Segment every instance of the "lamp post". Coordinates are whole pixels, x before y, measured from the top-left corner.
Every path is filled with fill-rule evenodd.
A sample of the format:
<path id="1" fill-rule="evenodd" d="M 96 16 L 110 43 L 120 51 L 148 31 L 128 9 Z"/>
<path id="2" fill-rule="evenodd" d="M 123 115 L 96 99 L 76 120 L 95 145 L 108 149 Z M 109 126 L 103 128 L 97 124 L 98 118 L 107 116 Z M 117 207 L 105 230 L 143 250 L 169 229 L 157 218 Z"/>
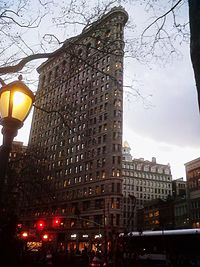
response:
<path id="1" fill-rule="evenodd" d="M 11 210 L 10 204 L 5 201 L 9 199 L 8 196 L 13 191 L 9 187 L 9 191 L 5 190 L 5 183 L 7 167 L 9 158 L 9 154 L 11 150 L 14 137 L 17 135 L 18 129 L 22 127 L 24 121 L 28 115 L 32 106 L 34 99 L 34 95 L 26 85 L 21 81 L 21 76 L 18 80 L 10 83 L 6 85 L 1 82 L 2 86 L 0 89 L 0 123 L 3 127 L 2 129 L 3 139 L 3 143 L 0 149 L 0 245 L 1 257 L 3 262 L 7 262 L 9 267 L 10 266 L 14 267 L 18 266 L 18 253 L 20 256 L 20 252 L 16 253 L 19 247 L 18 245 L 15 245 L 15 239 L 14 239 L 16 227 L 16 219 L 14 210 Z"/>
<path id="2" fill-rule="evenodd" d="M 2 129 L 3 139 L 3 143 L 0 149 L 0 208 L 2 208 L 3 196 L 3 192 L 6 174 L 7 166 L 8 164 L 9 154 L 11 150 L 12 144 L 14 138 L 17 134 L 18 130 L 23 126 L 24 121 L 28 115 L 32 106 L 34 99 L 34 95 L 30 89 L 21 81 L 21 76 L 18 80 L 10 83 L 6 85 L 3 85 L 0 89 L 0 123 L 3 127 Z"/>

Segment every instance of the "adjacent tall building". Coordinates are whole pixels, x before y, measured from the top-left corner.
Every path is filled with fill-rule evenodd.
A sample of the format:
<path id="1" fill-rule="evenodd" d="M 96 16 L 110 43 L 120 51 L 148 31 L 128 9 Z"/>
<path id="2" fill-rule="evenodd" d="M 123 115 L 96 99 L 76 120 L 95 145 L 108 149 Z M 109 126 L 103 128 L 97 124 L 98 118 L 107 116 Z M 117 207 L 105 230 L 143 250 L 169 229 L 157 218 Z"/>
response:
<path id="1" fill-rule="evenodd" d="M 35 156 L 32 163 L 35 171 L 30 176 L 30 180 L 39 182 L 40 186 L 34 187 L 28 186 L 29 200 L 23 199 L 21 213 L 24 224 L 34 228 L 39 220 L 43 220 L 46 227 L 53 230 L 52 219 L 59 216 L 60 224 L 60 239 L 63 243 L 66 239 L 71 247 L 77 246 L 77 241 L 73 241 L 74 237 L 79 240 L 79 246 L 85 237 L 87 241 L 94 238 L 98 235 L 104 237 L 104 244 L 112 232 L 122 230 L 122 131 L 123 97 L 123 71 L 124 27 L 128 18 L 127 12 L 120 7 L 112 10 L 90 26 L 83 30 L 81 34 L 66 41 L 62 47 L 55 52 L 55 56 L 44 63 L 38 69 L 39 75 L 39 85 L 37 93 L 29 143 L 29 149 Z"/>

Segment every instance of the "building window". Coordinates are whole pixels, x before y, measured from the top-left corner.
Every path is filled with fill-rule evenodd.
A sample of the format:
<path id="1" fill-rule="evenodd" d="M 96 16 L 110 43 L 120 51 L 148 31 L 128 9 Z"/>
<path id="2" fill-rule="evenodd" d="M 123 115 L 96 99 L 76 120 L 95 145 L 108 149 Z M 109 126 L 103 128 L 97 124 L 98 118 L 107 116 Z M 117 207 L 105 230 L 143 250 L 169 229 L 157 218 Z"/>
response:
<path id="1" fill-rule="evenodd" d="M 48 78 L 48 82 L 51 82 L 52 75 L 52 71 L 50 71 L 49 74 Z"/>

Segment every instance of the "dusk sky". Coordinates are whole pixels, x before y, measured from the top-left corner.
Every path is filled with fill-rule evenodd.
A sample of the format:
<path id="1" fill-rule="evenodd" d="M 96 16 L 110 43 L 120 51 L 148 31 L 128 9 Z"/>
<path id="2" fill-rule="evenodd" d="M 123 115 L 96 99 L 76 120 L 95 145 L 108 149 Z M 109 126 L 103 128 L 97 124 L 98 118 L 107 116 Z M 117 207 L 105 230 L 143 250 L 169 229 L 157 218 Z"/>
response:
<path id="1" fill-rule="evenodd" d="M 143 158 L 150 161 L 152 157 L 157 157 L 157 162 L 163 164 L 170 164 L 172 172 L 173 179 L 185 177 L 185 172 L 184 163 L 200 157 L 200 119 L 197 102 L 197 95 L 196 91 L 193 71 L 190 59 L 189 48 L 189 43 L 183 42 L 178 48 L 180 52 L 179 56 L 168 60 L 163 64 L 159 61 L 150 62 L 148 65 L 126 57 L 124 64 L 124 85 L 128 86 L 132 83 L 142 97 L 132 95 L 136 94 L 133 89 L 129 95 L 125 86 L 124 101 L 124 129 L 123 140 L 128 142 L 131 148 L 133 158 Z M 133 6 L 129 3 L 124 6 L 129 13 L 130 19 L 135 24 L 140 25 L 135 32 L 145 28 L 150 22 L 148 14 L 144 12 L 144 8 L 139 5 Z M 30 115 L 23 128 L 19 130 L 18 135 L 15 139 L 22 141 L 27 145 L 31 121 Z M 180 13 L 187 22 L 187 6 Z M 125 38 L 131 38 L 131 30 L 127 28 Z M 64 38 L 70 38 L 69 31 Z M 30 89 L 36 90 L 36 86 Z M 80 33 L 75 29 L 76 34 Z M 1 135 L 0 140 L 3 140 Z"/>
<path id="2" fill-rule="evenodd" d="M 140 94 L 147 97 L 145 103 L 139 98 L 130 98 L 125 95 L 124 102 L 124 140 L 128 141 L 132 151 L 133 158 L 143 158 L 150 161 L 152 157 L 156 157 L 158 163 L 166 164 L 169 163 L 172 171 L 173 179 L 185 177 L 185 163 L 194 159 L 200 157 L 200 119 L 197 101 L 197 96 L 193 71 L 190 58 L 189 42 L 182 42 L 180 46 L 181 36 L 176 45 L 178 55 L 169 59 L 163 58 L 163 62 L 159 60 L 149 64 L 141 64 L 137 61 L 131 62 L 125 59 L 125 84 L 129 82 L 131 78 L 136 80 L 135 86 L 140 90 Z M 133 19 L 137 25 L 139 25 L 142 30 L 152 22 L 144 11 L 143 7 L 139 6 L 135 7 L 129 6 L 130 19 Z M 188 10 L 187 3 L 181 7 L 177 16 L 180 22 L 188 22 Z M 168 32 L 172 33 L 174 29 L 169 22 Z M 146 35 L 152 35 L 153 28 L 148 31 Z M 166 52 L 162 50 L 157 52 L 161 54 Z M 160 7 L 160 14 L 165 13 Z M 170 23 L 170 16 L 168 20 Z"/>

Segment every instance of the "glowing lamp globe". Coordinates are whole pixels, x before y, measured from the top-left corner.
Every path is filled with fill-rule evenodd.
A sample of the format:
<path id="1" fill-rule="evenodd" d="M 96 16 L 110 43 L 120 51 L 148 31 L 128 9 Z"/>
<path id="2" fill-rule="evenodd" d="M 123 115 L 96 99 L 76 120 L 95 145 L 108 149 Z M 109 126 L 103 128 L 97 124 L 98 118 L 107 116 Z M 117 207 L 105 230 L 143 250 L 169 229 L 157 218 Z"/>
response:
<path id="1" fill-rule="evenodd" d="M 14 128 L 14 127 L 18 129 L 22 127 L 24 121 L 28 115 L 31 109 L 34 99 L 34 95 L 30 89 L 20 80 L 19 81 L 15 81 L 3 86 L 0 90 L 0 118 L 1 116 L 0 124 L 4 126 L 9 126 Z"/>

